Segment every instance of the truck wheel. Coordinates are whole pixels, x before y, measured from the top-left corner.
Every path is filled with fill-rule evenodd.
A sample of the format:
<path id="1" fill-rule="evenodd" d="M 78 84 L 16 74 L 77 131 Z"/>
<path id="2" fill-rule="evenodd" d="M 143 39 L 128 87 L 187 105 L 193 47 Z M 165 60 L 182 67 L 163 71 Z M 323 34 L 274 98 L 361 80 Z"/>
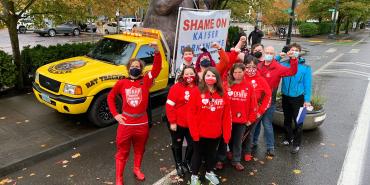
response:
<path id="1" fill-rule="evenodd" d="M 52 29 L 51 28 L 48 32 L 48 34 L 50 37 L 54 37 L 56 35 L 56 31 Z"/>
<path id="2" fill-rule="evenodd" d="M 114 124 L 116 121 L 110 112 L 107 101 L 107 97 L 109 92 L 105 92 L 96 98 L 93 102 L 89 110 L 88 114 L 88 118 L 92 123 L 98 127 L 105 127 Z M 120 98 L 116 98 L 116 102 L 117 111 L 121 112 L 121 107 L 122 101 Z"/>
<path id="3" fill-rule="evenodd" d="M 27 30 L 26 27 L 22 26 L 20 27 L 19 28 L 19 33 L 24 34 L 25 34 Z"/>

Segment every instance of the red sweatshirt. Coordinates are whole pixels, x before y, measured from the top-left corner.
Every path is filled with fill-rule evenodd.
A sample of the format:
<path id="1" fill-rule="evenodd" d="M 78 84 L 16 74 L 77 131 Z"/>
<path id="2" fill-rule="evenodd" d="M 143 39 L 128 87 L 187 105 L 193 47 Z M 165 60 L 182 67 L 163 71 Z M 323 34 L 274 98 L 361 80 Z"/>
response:
<path id="1" fill-rule="evenodd" d="M 147 73 L 142 77 L 134 80 L 126 78 L 118 81 L 108 95 L 107 99 L 109 108 L 113 116 L 115 116 L 120 113 L 118 113 L 116 108 L 115 97 L 119 94 L 122 98 L 122 115 L 124 119 L 125 124 L 130 125 L 139 125 L 148 123 L 148 119 L 146 111 L 148 104 L 149 90 L 153 83 L 153 81 L 159 74 L 161 70 L 162 60 L 160 53 L 156 51 L 154 58 L 153 66 L 152 70 Z"/>
<path id="2" fill-rule="evenodd" d="M 258 106 L 257 101 L 255 94 L 254 89 L 250 83 L 245 80 L 244 80 L 239 84 L 234 84 L 228 87 L 226 83 L 226 85 L 225 89 L 227 90 L 227 95 L 229 96 L 231 109 L 232 119 L 233 124 L 245 124 L 248 122 L 254 123 L 256 119 L 256 115 Z"/>
<path id="3" fill-rule="evenodd" d="M 221 75 L 221 78 L 223 74 L 227 73 L 228 69 L 229 61 L 229 57 L 227 53 L 221 48 L 218 52 L 219 54 L 220 59 L 219 63 L 217 63 L 215 67 L 217 70 Z M 200 82 L 203 74 L 203 73 L 200 69 L 199 69 L 198 73 L 197 73 L 199 77 Z"/>
<path id="4" fill-rule="evenodd" d="M 191 135 L 194 141 L 199 141 L 199 137 L 206 138 L 217 138 L 223 136 L 225 143 L 229 142 L 231 135 L 231 116 L 230 103 L 226 93 L 222 98 L 218 93 L 209 93 L 211 92 L 201 93 L 198 87 L 191 92 L 191 98 L 190 98 L 188 115 L 189 123 L 189 127 Z"/>
<path id="5" fill-rule="evenodd" d="M 167 98 L 166 107 L 166 113 L 168 120 L 170 124 L 176 124 L 182 127 L 188 128 L 188 116 L 187 118 L 188 112 L 188 104 L 190 97 L 191 93 L 194 89 L 199 87 L 194 85 L 191 87 L 180 82 L 178 82 L 171 87 Z"/>
<path id="6" fill-rule="evenodd" d="M 257 74 L 253 77 L 250 77 L 247 75 L 244 76 L 246 81 L 252 84 L 253 88 L 254 88 L 255 92 L 256 99 L 258 103 L 258 109 L 257 113 L 260 115 L 263 115 L 266 110 L 270 107 L 272 92 L 270 87 L 265 78 L 260 75 L 258 71 L 257 70 Z"/>
<path id="7" fill-rule="evenodd" d="M 298 61 L 297 59 L 290 59 L 290 61 L 291 67 L 289 68 L 281 65 L 274 59 L 269 65 L 265 65 L 265 61 L 258 64 L 258 70 L 263 77 L 265 77 L 265 78 L 267 82 L 270 86 L 272 90 L 273 91 L 278 88 L 281 78 L 287 76 L 292 76 L 296 74 L 297 73 Z"/>

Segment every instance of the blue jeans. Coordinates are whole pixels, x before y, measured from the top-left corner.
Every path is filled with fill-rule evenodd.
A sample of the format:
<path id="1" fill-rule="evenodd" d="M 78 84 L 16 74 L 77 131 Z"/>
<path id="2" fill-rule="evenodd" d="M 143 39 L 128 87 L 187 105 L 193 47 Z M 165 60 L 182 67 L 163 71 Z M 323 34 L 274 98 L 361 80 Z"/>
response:
<path id="1" fill-rule="evenodd" d="M 268 108 L 262 117 L 261 121 L 258 123 L 257 124 L 255 128 L 253 140 L 253 145 L 257 145 L 260 132 L 261 128 L 261 124 L 263 125 L 264 129 L 264 134 L 267 150 L 275 149 L 274 148 L 274 133 L 272 123 L 273 114 L 276 108 L 275 103 Z"/>

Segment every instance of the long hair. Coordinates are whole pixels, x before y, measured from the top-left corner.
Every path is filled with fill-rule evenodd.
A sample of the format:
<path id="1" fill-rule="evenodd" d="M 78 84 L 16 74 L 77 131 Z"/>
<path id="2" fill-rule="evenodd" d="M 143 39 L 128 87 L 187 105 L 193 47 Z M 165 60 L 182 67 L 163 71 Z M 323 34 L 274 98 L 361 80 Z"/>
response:
<path id="1" fill-rule="evenodd" d="M 203 93 L 207 92 L 209 90 L 207 84 L 205 82 L 205 76 L 207 73 L 209 71 L 214 74 L 215 74 L 216 78 L 216 84 L 214 84 L 214 87 L 217 93 L 221 96 L 225 95 L 224 94 L 224 91 L 220 74 L 219 73 L 214 67 L 210 67 L 206 69 L 203 74 L 202 79 L 200 83 L 199 88 L 200 92 Z"/>
<path id="2" fill-rule="evenodd" d="M 245 65 L 242 63 L 235 63 L 232 67 L 229 72 L 228 81 L 228 83 L 231 87 L 231 85 L 235 84 L 235 79 L 233 75 L 233 74 L 236 69 L 241 69 L 244 73 L 245 69 Z"/>
<path id="3" fill-rule="evenodd" d="M 199 78 L 195 69 L 193 66 L 184 66 L 184 67 L 181 72 L 179 76 L 178 77 L 177 81 L 181 83 L 185 83 L 184 81 L 184 77 L 185 69 L 192 69 L 195 75 L 195 79 L 194 84 L 197 85 L 198 85 L 199 81 Z"/>

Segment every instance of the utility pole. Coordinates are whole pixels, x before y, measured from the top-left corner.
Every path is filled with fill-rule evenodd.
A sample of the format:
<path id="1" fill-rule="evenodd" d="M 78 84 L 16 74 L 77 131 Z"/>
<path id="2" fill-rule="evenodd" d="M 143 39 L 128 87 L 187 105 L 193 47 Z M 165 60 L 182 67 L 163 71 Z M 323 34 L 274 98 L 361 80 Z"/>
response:
<path id="1" fill-rule="evenodd" d="M 336 4 L 334 9 L 334 13 L 332 27 L 331 31 L 333 32 L 329 35 L 329 38 L 335 38 L 336 21 L 338 14 L 337 16 L 338 12 L 339 4 L 339 0 L 336 0 Z"/>
<path id="2" fill-rule="evenodd" d="M 296 0 L 292 0 L 292 3 L 290 15 L 289 25 L 287 38 L 286 43 L 286 45 L 289 45 L 291 42 L 291 38 L 292 28 L 295 17 L 295 12 Z"/>

